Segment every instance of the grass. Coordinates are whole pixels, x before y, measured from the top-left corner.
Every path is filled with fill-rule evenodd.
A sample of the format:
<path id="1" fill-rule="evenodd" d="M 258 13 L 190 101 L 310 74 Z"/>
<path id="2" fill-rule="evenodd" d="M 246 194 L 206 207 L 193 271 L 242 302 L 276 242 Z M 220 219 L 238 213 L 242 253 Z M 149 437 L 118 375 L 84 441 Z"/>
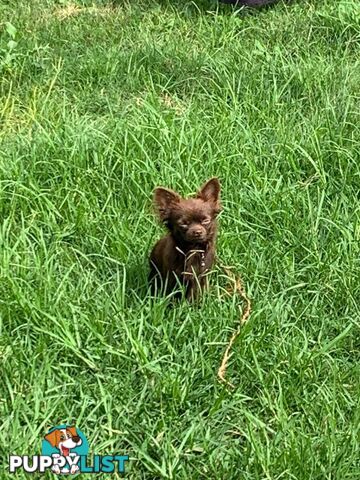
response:
<path id="1" fill-rule="evenodd" d="M 82 1 L 22 0 L 0 3 L 0 280 L 0 414 L 0 450 L 6 466 L 8 454 L 39 454 L 46 427 L 75 422 L 87 436 L 92 454 L 130 454 L 127 479 L 239 479 L 354 480 L 360 477 L 359 447 L 360 435 L 359 329 L 360 267 L 360 130 L 359 126 L 360 74 L 360 14 L 358 1 L 303 0 L 253 12 L 202 0 Z M 213 275 L 212 288 L 198 307 L 182 303 L 169 310 L 166 298 L 150 299 L 146 278 L 148 250 L 163 233 L 152 213 L 151 192 L 159 183 L 188 194 L 213 175 L 221 177 L 223 206 L 217 256 L 242 276 L 254 310 L 235 346 L 227 376 L 237 387 L 231 394 L 216 381 L 216 373 L 227 341 L 240 317 L 237 296 L 223 296 L 226 279 L 218 265 Z M 0 478 L 11 478 L 4 468 Z"/>

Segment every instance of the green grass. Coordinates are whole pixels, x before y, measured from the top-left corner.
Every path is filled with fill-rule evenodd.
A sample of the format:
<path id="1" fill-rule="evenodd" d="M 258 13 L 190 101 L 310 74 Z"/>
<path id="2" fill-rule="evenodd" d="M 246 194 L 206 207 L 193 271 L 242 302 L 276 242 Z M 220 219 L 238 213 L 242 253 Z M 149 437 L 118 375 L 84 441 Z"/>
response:
<path id="1" fill-rule="evenodd" d="M 48 426 L 75 422 L 88 437 L 92 454 L 130 454 L 126 478 L 141 479 L 354 480 L 360 478 L 360 354 L 360 116 L 360 12 L 357 0 L 301 0 L 252 13 L 204 0 L 89 1 L 5 0 L 0 4 L 0 355 L 0 450 L 4 458 L 1 478 L 11 478 L 5 469 L 9 453 L 37 455 Z M 214 271 L 211 289 L 198 307 L 182 303 L 168 309 L 166 298 L 150 299 L 147 283 L 149 249 L 163 233 L 151 211 L 152 188 L 162 184 L 188 195 L 214 174 L 221 178 L 223 205 L 217 257 L 241 275 L 253 304 L 252 314 L 234 348 L 227 375 L 237 388 L 231 393 L 217 382 L 216 374 L 227 341 L 239 319 L 239 298 L 224 296 L 225 279 L 219 266 Z"/>

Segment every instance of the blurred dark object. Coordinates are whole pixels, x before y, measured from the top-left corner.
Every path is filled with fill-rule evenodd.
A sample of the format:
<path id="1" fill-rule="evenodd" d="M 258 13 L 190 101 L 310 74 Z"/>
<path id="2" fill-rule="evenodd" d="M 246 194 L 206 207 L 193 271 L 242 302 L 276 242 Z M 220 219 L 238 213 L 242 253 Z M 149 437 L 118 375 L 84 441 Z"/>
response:
<path id="1" fill-rule="evenodd" d="M 236 5 L 241 6 L 258 7 L 272 4 L 279 0 L 219 0 L 223 3 Z"/>

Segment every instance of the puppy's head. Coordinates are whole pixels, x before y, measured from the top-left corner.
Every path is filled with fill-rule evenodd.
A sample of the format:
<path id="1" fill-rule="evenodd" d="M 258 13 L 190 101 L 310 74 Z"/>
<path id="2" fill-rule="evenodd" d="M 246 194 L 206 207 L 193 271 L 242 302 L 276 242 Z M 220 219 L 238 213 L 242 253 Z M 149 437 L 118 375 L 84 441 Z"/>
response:
<path id="1" fill-rule="evenodd" d="M 63 429 L 56 429 L 46 435 L 45 438 L 52 446 L 57 448 L 61 451 L 62 448 L 70 449 L 82 444 L 82 439 L 78 436 L 75 425 L 70 427 L 67 427 Z"/>
<path id="2" fill-rule="evenodd" d="M 154 194 L 154 204 L 161 221 L 164 223 L 173 234 L 175 238 L 187 243 L 205 243 L 212 239 L 216 230 L 216 216 L 221 211 L 220 198 L 220 184 L 218 178 L 212 178 L 203 185 L 195 198 L 184 199 L 177 193 L 169 189 L 161 187 L 155 189 Z"/>

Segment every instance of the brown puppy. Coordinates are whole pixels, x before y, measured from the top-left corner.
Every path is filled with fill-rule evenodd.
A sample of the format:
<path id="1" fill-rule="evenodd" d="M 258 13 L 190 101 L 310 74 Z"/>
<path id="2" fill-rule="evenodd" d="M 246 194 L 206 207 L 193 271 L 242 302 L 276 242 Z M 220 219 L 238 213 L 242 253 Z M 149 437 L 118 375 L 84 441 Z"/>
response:
<path id="1" fill-rule="evenodd" d="M 154 291 L 162 287 L 167 294 L 174 290 L 179 283 L 185 286 L 187 299 L 194 300 L 207 284 L 206 274 L 212 266 L 214 261 L 217 224 L 216 218 L 221 209 L 220 200 L 220 184 L 218 178 L 212 178 L 202 186 L 195 198 L 182 198 L 178 193 L 162 187 L 156 188 L 154 192 L 154 204 L 160 218 L 169 231 L 167 235 L 159 240 L 154 247 L 150 256 L 150 273 L 149 277 Z"/>

